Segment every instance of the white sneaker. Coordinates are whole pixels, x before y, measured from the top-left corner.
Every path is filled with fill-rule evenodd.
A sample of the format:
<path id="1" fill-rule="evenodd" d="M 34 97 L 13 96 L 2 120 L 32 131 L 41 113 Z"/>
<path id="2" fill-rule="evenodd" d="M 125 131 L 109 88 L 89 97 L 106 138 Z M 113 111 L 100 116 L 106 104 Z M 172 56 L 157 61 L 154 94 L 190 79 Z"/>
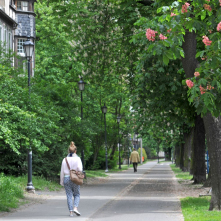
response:
<path id="1" fill-rule="evenodd" d="M 74 209 L 74 213 L 78 216 L 80 216 L 81 215 L 79 211 L 76 209 Z"/>
<path id="2" fill-rule="evenodd" d="M 73 214 L 75 213 L 71 212 L 70 213 L 70 217 L 73 217 Z"/>

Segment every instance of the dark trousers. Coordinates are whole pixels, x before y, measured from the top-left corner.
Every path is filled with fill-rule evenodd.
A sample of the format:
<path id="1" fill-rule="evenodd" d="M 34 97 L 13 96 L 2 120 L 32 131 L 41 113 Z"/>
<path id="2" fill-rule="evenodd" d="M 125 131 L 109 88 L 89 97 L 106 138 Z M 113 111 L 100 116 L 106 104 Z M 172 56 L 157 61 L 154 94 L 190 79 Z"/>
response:
<path id="1" fill-rule="evenodd" d="M 139 163 L 133 163 L 134 172 L 137 172 L 137 164 Z"/>

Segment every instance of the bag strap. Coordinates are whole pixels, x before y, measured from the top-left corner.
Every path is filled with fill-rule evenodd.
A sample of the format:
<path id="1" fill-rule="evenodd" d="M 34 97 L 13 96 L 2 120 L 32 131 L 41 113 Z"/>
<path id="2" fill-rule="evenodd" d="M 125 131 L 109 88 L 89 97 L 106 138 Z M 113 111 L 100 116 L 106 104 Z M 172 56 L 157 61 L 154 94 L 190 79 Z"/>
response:
<path id="1" fill-rule="evenodd" d="M 65 158 L 69 171 L 70 169 L 70 168 L 67 158 Z"/>

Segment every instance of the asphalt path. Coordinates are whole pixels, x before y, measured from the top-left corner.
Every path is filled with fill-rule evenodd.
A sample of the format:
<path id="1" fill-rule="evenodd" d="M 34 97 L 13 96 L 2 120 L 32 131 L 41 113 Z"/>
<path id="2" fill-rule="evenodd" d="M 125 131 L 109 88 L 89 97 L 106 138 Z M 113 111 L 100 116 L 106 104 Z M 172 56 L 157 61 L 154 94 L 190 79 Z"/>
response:
<path id="1" fill-rule="evenodd" d="M 78 210 L 80 211 L 81 216 L 70 217 L 67 205 L 65 191 L 53 192 L 49 198 L 41 203 L 32 205 L 28 207 L 9 214 L 5 217 L 1 217 L 0 220 L 7 220 L 24 221 L 28 220 L 35 221 L 57 220 L 61 221 L 73 219 L 80 221 L 148 221 L 184 221 L 180 206 L 180 202 L 176 195 L 176 181 L 168 163 L 161 163 L 159 164 L 155 161 L 154 161 L 138 166 L 138 172 L 134 173 L 132 168 L 128 169 L 128 170 L 115 173 L 111 173 L 106 182 L 102 182 L 98 184 L 88 185 L 83 185 L 81 188 L 81 198 Z"/>

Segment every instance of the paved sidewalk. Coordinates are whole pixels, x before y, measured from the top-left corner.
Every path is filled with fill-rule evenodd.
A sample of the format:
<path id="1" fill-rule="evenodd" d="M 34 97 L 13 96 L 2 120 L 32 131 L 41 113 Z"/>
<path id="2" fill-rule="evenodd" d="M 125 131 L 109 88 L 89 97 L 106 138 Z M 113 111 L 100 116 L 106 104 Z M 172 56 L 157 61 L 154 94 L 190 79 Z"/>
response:
<path id="1" fill-rule="evenodd" d="M 91 185 L 85 185 L 81 187 L 81 199 L 79 209 L 82 215 L 80 216 L 69 217 L 69 212 L 67 208 L 66 196 L 64 190 L 57 193 L 53 193 L 51 197 L 40 204 L 35 204 L 0 218 L 0 220 L 7 220 L 24 221 L 28 220 L 37 221 L 56 220 L 63 221 L 73 219 L 80 221 L 114 221 L 118 220 L 123 221 L 144 221 L 148 220 L 155 221 L 184 221 L 180 207 L 180 203 L 175 194 L 176 181 L 168 163 L 163 163 L 159 164 L 155 161 L 138 166 L 138 172 L 134 173 L 132 168 L 126 171 L 111 174 L 107 181 L 103 183 Z"/>

